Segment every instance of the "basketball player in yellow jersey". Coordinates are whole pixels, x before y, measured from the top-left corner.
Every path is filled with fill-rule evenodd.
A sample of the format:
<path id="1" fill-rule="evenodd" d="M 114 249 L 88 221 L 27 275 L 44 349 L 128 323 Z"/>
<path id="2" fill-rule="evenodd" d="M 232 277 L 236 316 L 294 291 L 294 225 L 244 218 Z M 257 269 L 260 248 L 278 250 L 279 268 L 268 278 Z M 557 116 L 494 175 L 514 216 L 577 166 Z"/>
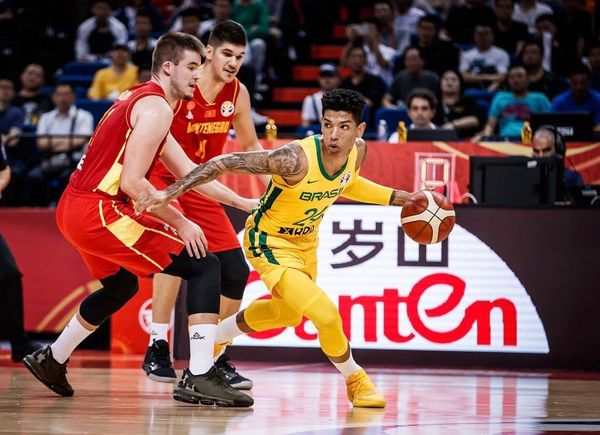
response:
<path id="1" fill-rule="evenodd" d="M 317 329 L 322 350 L 346 379 L 349 400 L 357 407 L 384 407 L 386 402 L 360 366 L 354 361 L 348 341 L 343 332 L 341 318 L 336 307 L 324 291 L 316 285 L 318 229 L 325 212 L 340 196 L 366 203 L 402 206 L 410 193 L 378 185 L 359 176 L 359 169 L 366 156 L 366 144 L 361 138 L 366 124 L 360 121 L 366 100 L 359 92 L 343 89 L 336 89 L 323 94 L 322 136 L 313 136 L 287 144 L 271 151 L 236 153 L 219 156 L 200 165 L 189 174 L 163 191 L 149 194 L 137 204 L 138 210 L 159 208 L 192 187 L 209 181 L 226 172 L 261 174 L 272 174 L 272 180 L 258 207 L 247 219 L 244 244 L 246 256 L 273 295 L 271 300 L 255 300 L 244 310 L 222 321 L 217 328 L 216 343 L 225 343 L 244 333 L 298 325 L 304 316 L 311 320 Z"/>

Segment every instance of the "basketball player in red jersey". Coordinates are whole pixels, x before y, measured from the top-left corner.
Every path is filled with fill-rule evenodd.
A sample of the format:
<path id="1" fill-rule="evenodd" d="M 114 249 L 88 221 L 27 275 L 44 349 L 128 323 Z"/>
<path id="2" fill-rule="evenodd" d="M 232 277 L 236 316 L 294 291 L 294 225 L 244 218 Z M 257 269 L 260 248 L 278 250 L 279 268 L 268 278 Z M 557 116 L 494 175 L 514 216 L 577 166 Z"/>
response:
<path id="1" fill-rule="evenodd" d="M 236 77 L 242 63 L 247 41 L 244 29 L 234 21 L 225 21 L 216 25 L 211 33 L 206 50 L 206 61 L 199 69 L 199 76 L 193 100 L 179 102 L 170 131 L 191 160 L 199 164 L 221 154 L 231 126 L 235 129 L 237 140 L 242 150 L 247 151 L 262 150 L 252 121 L 250 99 L 247 89 Z M 219 258 L 221 265 L 221 300 L 220 317 L 226 318 L 239 310 L 249 271 L 235 231 L 221 205 L 195 192 L 190 192 L 178 199 L 183 214 L 202 228 L 207 238 L 209 251 Z M 164 274 L 158 274 L 154 276 L 153 315 L 149 346 L 142 366 L 150 379 L 162 382 L 175 382 L 176 376 L 171 361 L 168 342 L 169 321 L 177 296 L 181 278 Z M 225 353 L 216 360 L 216 366 L 234 388 L 241 389 L 252 389 L 252 381 L 238 374 Z M 174 182 L 176 178 L 159 162 L 149 180 L 158 189 L 163 189 Z M 263 180 L 268 185 L 268 177 Z"/>
<path id="2" fill-rule="evenodd" d="M 188 305 L 191 359 L 172 395 L 175 399 L 193 403 L 215 404 L 219 406 L 252 406 L 252 398 L 232 388 L 221 376 L 214 365 L 212 355 L 219 310 L 220 278 L 219 260 L 206 252 L 206 239 L 200 227 L 187 219 L 176 208 L 164 207 L 154 213 L 160 220 L 148 214 L 136 214 L 132 205 L 140 195 L 156 191 L 147 178 L 158 158 L 179 178 L 195 167 L 169 132 L 177 100 L 192 99 L 204 46 L 194 36 L 174 32 L 160 38 L 153 53 L 152 80 L 137 86 L 122 94 L 101 119 L 90 141 L 87 151 L 73 174 L 56 210 L 57 224 L 64 237 L 77 248 L 95 278 L 99 279 L 103 287 L 83 300 L 78 311 L 54 343 L 24 358 L 24 363 L 34 376 L 54 392 L 63 396 L 72 396 L 74 392 L 66 377 L 67 361 L 73 350 L 105 320 L 123 306 L 138 290 L 138 276 L 148 277 L 161 272 L 185 278 L 188 283 Z M 202 192 L 247 209 L 249 204 L 224 186 L 217 184 Z"/>

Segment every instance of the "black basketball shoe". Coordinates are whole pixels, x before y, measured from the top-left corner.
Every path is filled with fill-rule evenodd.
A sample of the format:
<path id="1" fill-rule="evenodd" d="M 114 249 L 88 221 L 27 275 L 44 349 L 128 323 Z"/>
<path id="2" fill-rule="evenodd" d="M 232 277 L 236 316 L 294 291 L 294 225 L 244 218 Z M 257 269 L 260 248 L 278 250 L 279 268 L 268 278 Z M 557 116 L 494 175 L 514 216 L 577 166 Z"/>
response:
<path id="1" fill-rule="evenodd" d="M 241 375 L 237 372 L 234 364 L 230 362 L 230 357 L 224 352 L 217 360 L 215 363 L 216 368 L 218 369 L 221 374 L 233 388 L 240 390 L 250 390 L 253 386 L 253 382 L 249 379 Z"/>
<path id="2" fill-rule="evenodd" d="M 169 346 L 168 342 L 164 340 L 155 340 L 152 345 L 147 348 L 142 366 L 148 377 L 152 380 L 159 382 L 172 383 L 176 382 L 176 374 L 171 361 Z"/>
<path id="3" fill-rule="evenodd" d="M 23 359 L 24 364 L 34 376 L 51 390 L 62 396 L 68 397 L 73 396 L 74 392 L 71 386 L 66 379 L 67 366 L 68 360 L 62 364 L 58 363 L 53 357 L 50 345 L 47 345 L 30 355 L 26 355 Z"/>
<path id="4" fill-rule="evenodd" d="M 214 405 L 224 407 L 247 407 L 252 406 L 254 402 L 253 398 L 231 387 L 225 379 L 220 374 L 214 366 L 205 374 L 201 375 L 192 375 L 188 368 L 184 370 L 182 377 L 178 384 L 175 388 L 173 394 L 174 399 L 180 401 L 193 404 Z"/>

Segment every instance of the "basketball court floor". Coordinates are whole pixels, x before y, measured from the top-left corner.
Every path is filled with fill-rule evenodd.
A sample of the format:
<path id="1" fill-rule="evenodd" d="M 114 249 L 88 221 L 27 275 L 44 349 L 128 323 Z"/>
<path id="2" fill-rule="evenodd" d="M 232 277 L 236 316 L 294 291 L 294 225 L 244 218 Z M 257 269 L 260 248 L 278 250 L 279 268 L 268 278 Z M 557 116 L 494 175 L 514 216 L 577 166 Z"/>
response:
<path id="1" fill-rule="evenodd" d="M 70 399 L 57 396 L 37 381 L 22 365 L 10 363 L 9 352 L 0 353 L 0 433 L 23 434 L 245 434 L 489 434 L 600 433 L 600 374 L 587 372 L 498 371 L 409 368 L 382 366 L 366 366 L 368 372 L 387 398 L 388 404 L 385 409 L 353 409 L 347 400 L 343 378 L 328 364 L 237 363 L 239 371 L 253 380 L 255 405 L 251 408 L 222 408 L 188 405 L 171 399 L 172 385 L 149 381 L 139 367 L 142 356 L 124 356 L 95 351 L 76 351 L 69 365 L 68 376 L 76 395 Z M 185 363 L 178 361 L 176 367 L 181 369 Z"/>

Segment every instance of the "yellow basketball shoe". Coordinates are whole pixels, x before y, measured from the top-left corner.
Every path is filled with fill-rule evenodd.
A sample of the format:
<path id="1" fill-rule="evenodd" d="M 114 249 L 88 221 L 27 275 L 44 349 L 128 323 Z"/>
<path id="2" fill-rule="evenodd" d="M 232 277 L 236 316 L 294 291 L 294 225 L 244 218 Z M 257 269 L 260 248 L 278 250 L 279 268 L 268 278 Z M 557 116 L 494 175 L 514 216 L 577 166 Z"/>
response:
<path id="1" fill-rule="evenodd" d="M 354 407 L 359 407 L 382 408 L 386 406 L 386 401 L 382 394 L 378 392 L 376 388 L 369 378 L 365 371 L 361 369 L 350 375 L 346 381 L 348 397 Z"/>

